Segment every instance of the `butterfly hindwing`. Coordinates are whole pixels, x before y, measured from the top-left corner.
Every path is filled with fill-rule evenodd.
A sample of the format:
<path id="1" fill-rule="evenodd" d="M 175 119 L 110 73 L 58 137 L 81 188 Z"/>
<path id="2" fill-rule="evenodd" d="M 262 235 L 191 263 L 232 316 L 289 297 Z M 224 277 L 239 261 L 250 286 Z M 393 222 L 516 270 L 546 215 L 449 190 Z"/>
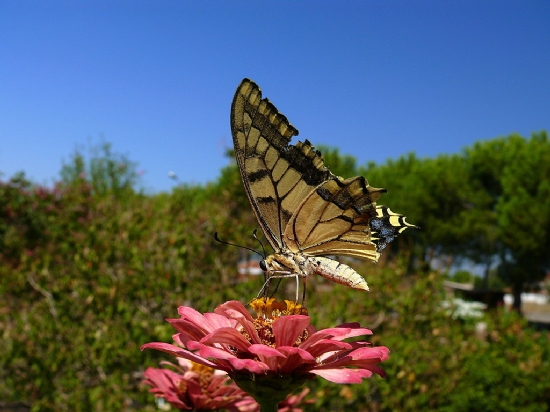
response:
<path id="1" fill-rule="evenodd" d="M 372 235 L 373 231 L 370 225 L 371 220 L 377 217 L 377 208 L 375 202 L 385 190 L 371 187 L 364 177 L 356 177 L 343 180 L 338 177 L 334 177 L 320 185 L 299 205 L 287 226 L 284 235 L 285 242 L 292 252 L 317 256 L 330 254 L 344 255 L 373 260 L 377 260 L 379 255 L 377 245 L 373 242 Z"/>

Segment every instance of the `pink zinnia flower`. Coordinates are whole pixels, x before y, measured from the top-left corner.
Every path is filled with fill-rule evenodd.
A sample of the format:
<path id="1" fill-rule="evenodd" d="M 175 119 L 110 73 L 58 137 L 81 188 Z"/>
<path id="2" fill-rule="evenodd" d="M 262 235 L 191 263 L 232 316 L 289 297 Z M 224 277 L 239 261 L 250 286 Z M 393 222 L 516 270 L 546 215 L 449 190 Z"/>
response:
<path id="1" fill-rule="evenodd" d="M 304 399 L 310 391 L 309 388 L 304 388 L 299 394 L 295 395 L 288 396 L 285 400 L 278 405 L 278 412 L 304 412 L 299 406 L 306 404 L 314 403 L 316 398 L 311 398 L 307 400 Z"/>
<path id="2" fill-rule="evenodd" d="M 178 346 L 159 342 L 142 345 L 142 350 L 148 348 L 160 350 L 197 363 L 227 372 L 240 388 L 249 393 L 263 406 L 262 398 L 276 404 L 285 399 L 287 394 L 316 375 L 336 383 L 358 383 L 375 373 L 385 377 L 384 372 L 377 364 L 387 359 L 389 351 L 387 347 L 371 347 L 369 342 L 361 341 L 348 343 L 342 341 L 347 338 L 373 334 L 370 330 L 362 327 L 357 323 L 349 323 L 316 332 L 305 309 L 289 301 L 277 302 L 273 299 L 256 299 L 250 304 L 258 314 L 254 319 L 240 302 L 230 301 L 217 307 L 215 312 L 202 314 L 189 307 L 178 307 L 180 319 L 167 319 L 179 333 L 172 336 Z"/>
<path id="3" fill-rule="evenodd" d="M 299 394 L 295 395 L 290 395 L 283 401 L 278 404 L 278 412 L 303 412 L 302 406 L 306 404 L 314 403 L 316 399 L 312 398 L 305 400 L 304 399 L 310 391 L 309 388 L 304 388 Z M 234 409 L 230 409 L 233 411 L 244 412 L 260 412 L 260 406 L 252 397 L 248 397 L 236 403 Z"/>
<path id="4" fill-rule="evenodd" d="M 240 401 L 254 400 L 244 392 L 223 372 L 201 365 L 192 362 L 186 359 L 178 358 L 179 366 L 168 362 L 161 362 L 161 364 L 171 367 L 175 370 L 164 368 L 148 368 L 144 373 L 145 379 L 143 383 L 151 386 L 150 392 L 157 397 L 162 397 L 174 407 L 183 410 L 214 410 L 232 408 L 236 410 L 234 405 Z"/>

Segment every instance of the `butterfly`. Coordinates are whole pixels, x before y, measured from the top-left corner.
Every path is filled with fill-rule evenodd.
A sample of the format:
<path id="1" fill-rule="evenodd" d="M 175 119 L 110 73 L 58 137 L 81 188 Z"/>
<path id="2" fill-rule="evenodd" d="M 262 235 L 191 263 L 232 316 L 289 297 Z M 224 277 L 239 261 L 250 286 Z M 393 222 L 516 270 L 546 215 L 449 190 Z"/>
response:
<path id="1" fill-rule="evenodd" d="M 325 166 L 321 153 L 307 140 L 291 145 L 290 140 L 299 133 L 267 98 L 262 99 L 262 92 L 256 83 L 245 78 L 237 89 L 231 106 L 231 127 L 236 158 L 246 193 L 259 223 L 274 252 L 259 263 L 268 278 L 293 276 L 305 278 L 314 273 L 330 280 L 356 289 L 370 290 L 364 278 L 349 266 L 323 256 L 330 255 L 340 255 L 377 261 L 381 250 L 399 234 L 413 225 L 407 223 L 404 216 L 394 213 L 387 206 L 377 206 L 376 202 L 385 189 L 371 187 L 365 178 L 360 176 L 344 179 L 335 175 Z"/>

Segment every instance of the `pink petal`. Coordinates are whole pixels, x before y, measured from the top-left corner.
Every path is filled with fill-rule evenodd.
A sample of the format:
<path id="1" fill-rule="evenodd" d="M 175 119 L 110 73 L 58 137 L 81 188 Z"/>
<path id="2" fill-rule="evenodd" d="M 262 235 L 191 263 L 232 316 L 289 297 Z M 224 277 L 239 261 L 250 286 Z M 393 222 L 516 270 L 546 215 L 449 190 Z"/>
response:
<path id="1" fill-rule="evenodd" d="M 220 366 L 202 357 L 197 355 L 192 352 L 182 349 L 174 345 L 169 344 L 160 342 L 154 342 L 142 345 L 141 350 L 148 349 L 154 349 L 162 351 L 170 354 L 177 357 L 182 357 L 190 360 L 196 363 L 211 367 L 218 369 L 227 370 L 227 369 L 220 368 Z"/>
<path id="2" fill-rule="evenodd" d="M 240 302 L 236 301 L 229 301 L 224 304 L 220 305 L 216 310 L 217 313 L 222 313 L 226 316 L 231 318 L 235 321 L 241 324 L 247 333 L 250 338 L 251 342 L 256 343 L 262 343 L 258 335 L 257 331 L 254 326 L 254 320 L 250 314 L 246 309 Z"/>
<path id="3" fill-rule="evenodd" d="M 182 373 L 184 373 L 190 369 L 191 369 L 193 365 L 192 362 L 187 359 L 183 358 L 176 358 L 178 363 L 178 365 L 174 365 L 169 362 L 165 361 L 161 361 L 159 365 L 169 365 L 176 368 L 177 369 Z"/>
<path id="4" fill-rule="evenodd" d="M 178 313 L 180 314 L 182 320 L 186 320 L 205 331 L 206 333 L 210 332 L 213 328 L 205 317 L 199 312 L 193 308 L 184 306 L 180 306 L 178 309 Z"/>
<path id="5" fill-rule="evenodd" d="M 365 347 L 373 347 L 372 344 L 372 343 L 365 341 L 357 341 L 353 342 L 348 342 L 352 347 L 354 350 L 357 349 Z"/>
<path id="6" fill-rule="evenodd" d="M 154 368 L 148 367 L 144 373 L 144 375 L 147 379 L 146 383 L 154 385 L 153 389 L 159 390 L 162 392 L 167 392 L 173 388 L 173 380 L 178 377 L 178 373 L 168 370 Z"/>
<path id="7" fill-rule="evenodd" d="M 197 350 L 202 357 L 206 358 L 221 359 L 226 360 L 231 358 L 235 358 L 235 355 L 223 349 L 213 347 L 204 345 L 199 342 L 193 341 L 188 344 L 189 349 L 193 350 Z"/>
<path id="8" fill-rule="evenodd" d="M 317 343 L 309 348 L 307 352 L 311 353 L 314 357 L 318 357 L 329 352 L 341 351 L 346 350 L 352 349 L 352 345 L 350 343 L 338 341 L 328 340 L 322 340 Z"/>
<path id="9" fill-rule="evenodd" d="M 177 354 L 178 357 L 181 352 L 187 352 L 187 351 L 181 348 L 174 345 L 161 342 L 150 342 L 152 343 L 147 343 L 142 345 L 140 349 L 142 351 L 145 349 L 154 349 L 164 351 L 164 352 Z"/>
<path id="10" fill-rule="evenodd" d="M 310 354 L 309 352 L 302 349 L 298 347 L 288 346 L 285 346 L 277 348 L 278 351 L 285 355 L 286 355 L 287 358 L 293 356 L 299 356 L 303 361 L 310 362 L 312 361 L 315 362 L 315 357 Z"/>
<path id="11" fill-rule="evenodd" d="M 261 340 L 255 327 L 254 323 L 243 318 L 239 321 L 244 330 L 248 335 L 252 343 L 261 344 Z"/>
<path id="12" fill-rule="evenodd" d="M 309 324 L 310 320 L 309 316 L 301 315 L 291 315 L 289 316 L 283 316 L 278 318 L 273 322 L 272 327 L 273 333 L 275 337 L 276 347 L 283 346 L 292 346 L 302 334 Z"/>
<path id="13" fill-rule="evenodd" d="M 198 381 L 194 380 L 186 380 L 187 388 L 187 393 L 193 398 L 200 396 L 202 393 L 202 389 Z"/>
<path id="14" fill-rule="evenodd" d="M 321 330 L 309 336 L 309 338 L 299 346 L 307 351 L 311 346 L 324 339 L 329 339 L 337 341 L 340 341 L 349 337 L 361 336 L 366 334 L 369 335 L 373 333 L 369 329 L 363 328 L 353 329 L 340 326 L 335 328 L 329 328 Z M 350 324 L 353 325 L 359 325 L 357 324 Z"/>
<path id="15" fill-rule="evenodd" d="M 212 378 L 212 379 L 207 388 L 207 390 L 213 394 L 225 394 L 234 391 L 235 388 L 233 386 L 225 385 L 226 382 L 229 382 L 229 378 L 227 376 L 220 376 Z"/>
<path id="16" fill-rule="evenodd" d="M 372 364 L 368 365 L 364 365 L 358 364 L 357 366 L 362 369 L 365 369 L 373 372 L 379 375 L 384 378 L 388 375 L 386 373 L 380 366 Z"/>
<path id="17" fill-rule="evenodd" d="M 237 411 L 242 412 L 258 412 L 260 411 L 259 406 L 256 402 L 252 397 L 247 397 L 242 400 L 238 402 L 234 405 Z M 231 409 L 232 412 L 235 409 Z"/>
<path id="18" fill-rule="evenodd" d="M 284 358 L 286 356 L 283 354 L 278 350 L 269 346 L 261 344 L 252 344 L 248 349 L 249 352 L 254 354 L 263 356 L 268 357 L 280 357 Z"/>
<path id="19" fill-rule="evenodd" d="M 323 329 L 317 333 L 324 333 L 331 336 L 334 340 L 340 340 L 352 337 L 367 335 L 373 335 L 372 331 L 366 328 L 353 328 L 338 326 L 339 327 Z"/>
<path id="20" fill-rule="evenodd" d="M 228 317 L 220 314 L 214 313 L 205 313 L 204 315 L 205 317 L 213 328 L 215 329 L 223 327 L 235 327 L 236 323 L 233 319 L 228 319 Z"/>
<path id="21" fill-rule="evenodd" d="M 259 360 L 267 365 L 271 371 L 278 371 L 279 367 L 282 362 L 282 359 L 286 358 L 286 356 L 276 349 L 266 345 L 260 344 L 255 344 L 250 346 L 250 352 L 258 356 Z"/>
<path id="22" fill-rule="evenodd" d="M 237 370 L 246 370 L 252 373 L 257 374 L 261 374 L 269 370 L 269 367 L 265 363 L 249 359 L 245 359 L 231 358 L 233 359 L 228 359 L 229 363 Z"/>
<path id="23" fill-rule="evenodd" d="M 331 367 L 340 366 L 347 366 L 363 364 L 370 364 L 382 362 L 388 358 L 389 349 L 385 347 L 366 347 L 350 351 L 338 353 L 327 357 L 319 356 L 320 360 L 326 365 L 331 365 Z"/>
<path id="24" fill-rule="evenodd" d="M 354 359 L 368 359 L 379 358 L 383 361 L 388 359 L 390 350 L 386 347 L 382 346 L 378 346 L 376 347 L 367 347 L 359 348 L 353 351 L 348 354 Z"/>
<path id="25" fill-rule="evenodd" d="M 360 368 L 372 370 L 374 365 L 387 359 L 389 350 L 385 347 L 375 347 L 373 348 L 361 348 L 358 350 L 352 351 L 348 353 L 339 353 L 326 359 L 321 359 L 325 367 L 330 369 L 331 368 L 355 366 Z"/>
<path id="26" fill-rule="evenodd" d="M 247 352 L 250 344 L 244 337 L 240 332 L 233 328 L 228 327 L 224 327 L 216 330 L 199 341 L 206 345 L 212 346 L 216 344 L 230 345 L 240 350 Z"/>
<path id="27" fill-rule="evenodd" d="M 363 377 L 364 378 L 372 376 L 372 372 L 359 369 L 350 369 L 343 368 L 339 369 L 313 369 L 308 372 L 315 374 L 324 378 L 329 381 L 336 383 L 346 384 L 353 383 L 361 383 Z"/>
<path id="28" fill-rule="evenodd" d="M 344 335 L 334 335 L 334 339 L 342 340 L 343 339 L 361 336 L 368 335 L 373 335 L 373 333 L 370 329 L 364 328 L 356 328 L 358 329 L 353 329 L 346 334 Z"/>
<path id="29" fill-rule="evenodd" d="M 324 339 L 330 338 L 330 335 L 319 332 L 315 332 L 314 334 L 309 335 L 308 339 L 301 343 L 299 347 L 305 350 L 309 350 L 310 347 L 320 341 Z"/>
<path id="30" fill-rule="evenodd" d="M 170 370 L 151 368 L 149 368 L 143 373 L 147 379 L 142 382 L 152 387 L 150 390 L 155 396 L 164 398 L 174 406 L 180 409 L 191 409 L 191 407 L 183 402 L 179 397 L 177 386 L 177 382 L 181 381 L 181 376 Z"/>
<path id="31" fill-rule="evenodd" d="M 215 309 L 215 313 L 223 314 L 224 315 L 236 319 L 240 319 L 244 318 L 248 321 L 253 322 L 254 320 L 250 314 L 241 302 L 237 301 L 229 301 L 219 306 Z"/>
<path id="32" fill-rule="evenodd" d="M 185 335 L 181 333 L 176 333 L 178 334 L 172 335 L 172 338 L 176 344 L 180 345 L 182 347 L 187 348 L 187 346 L 188 342 L 192 341 L 196 341 L 196 339 L 192 339 Z"/>
<path id="33" fill-rule="evenodd" d="M 308 333 L 309 336 L 311 336 L 317 332 L 317 331 L 314 326 L 310 324 L 306 329 Z"/>
<path id="34" fill-rule="evenodd" d="M 281 362 L 279 367 L 281 374 L 289 374 L 298 368 L 302 368 L 306 365 L 313 365 L 316 363 L 316 359 L 308 352 L 300 348 L 287 346 L 285 347 L 279 347 L 278 350 L 287 356 L 286 359 Z"/>
<path id="35" fill-rule="evenodd" d="M 301 393 L 294 395 L 292 395 L 287 398 L 285 403 L 289 404 L 290 405 L 298 405 L 305 397 L 310 392 L 310 388 L 304 388 Z"/>
<path id="36" fill-rule="evenodd" d="M 178 332 L 182 334 L 188 339 L 195 340 L 199 340 L 207 334 L 207 333 L 203 328 L 199 327 L 195 324 L 187 320 L 181 319 L 166 319 Z"/>
<path id="37" fill-rule="evenodd" d="M 348 322 L 340 325 L 336 326 L 336 328 L 353 328 L 351 329 L 361 328 L 361 327 L 360 323 L 356 322 Z"/>

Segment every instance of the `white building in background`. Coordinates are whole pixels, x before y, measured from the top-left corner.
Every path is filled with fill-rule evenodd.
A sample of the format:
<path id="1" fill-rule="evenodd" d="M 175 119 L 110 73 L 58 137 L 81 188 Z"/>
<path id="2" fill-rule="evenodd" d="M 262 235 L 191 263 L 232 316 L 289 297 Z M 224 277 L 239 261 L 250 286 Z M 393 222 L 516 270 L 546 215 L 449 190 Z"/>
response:
<path id="1" fill-rule="evenodd" d="M 238 272 L 239 276 L 251 275 L 254 276 L 262 275 L 263 272 L 259 265 L 260 260 L 256 259 L 249 259 L 245 260 L 240 260 L 237 265 Z"/>
<path id="2" fill-rule="evenodd" d="M 521 293 L 521 299 L 522 303 L 533 303 L 541 305 L 547 304 L 549 303 L 549 299 L 547 295 L 539 293 Z M 506 305 L 512 305 L 514 299 L 511 294 L 504 294 L 504 301 Z"/>

